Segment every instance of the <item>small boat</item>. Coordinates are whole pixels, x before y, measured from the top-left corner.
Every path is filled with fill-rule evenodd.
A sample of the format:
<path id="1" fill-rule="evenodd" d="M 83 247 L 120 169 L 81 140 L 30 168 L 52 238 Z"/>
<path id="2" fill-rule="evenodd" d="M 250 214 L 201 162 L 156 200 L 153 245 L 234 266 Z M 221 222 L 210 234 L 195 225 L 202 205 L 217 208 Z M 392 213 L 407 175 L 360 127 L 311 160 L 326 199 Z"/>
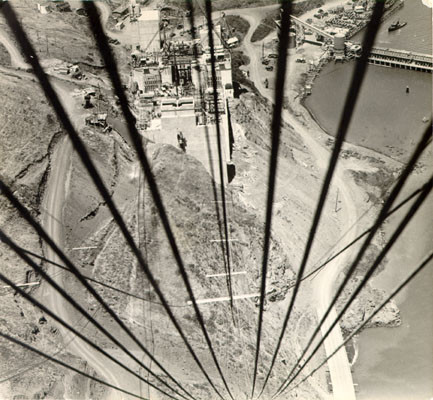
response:
<path id="1" fill-rule="evenodd" d="M 400 29 L 408 24 L 406 23 L 408 22 L 404 22 L 400 23 L 399 21 L 397 21 L 393 23 L 388 27 L 388 32 L 394 31 Z"/>

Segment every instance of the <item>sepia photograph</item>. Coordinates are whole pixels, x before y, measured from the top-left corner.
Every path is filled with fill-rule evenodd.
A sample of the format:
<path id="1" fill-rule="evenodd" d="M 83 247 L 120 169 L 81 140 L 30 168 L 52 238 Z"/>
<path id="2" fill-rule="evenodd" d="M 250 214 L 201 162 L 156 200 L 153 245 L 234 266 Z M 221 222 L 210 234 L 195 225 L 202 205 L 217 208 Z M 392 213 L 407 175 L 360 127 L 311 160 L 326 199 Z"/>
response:
<path id="1" fill-rule="evenodd" d="M 433 287 L 432 0 L 0 0 L 0 400 L 433 400 Z"/>

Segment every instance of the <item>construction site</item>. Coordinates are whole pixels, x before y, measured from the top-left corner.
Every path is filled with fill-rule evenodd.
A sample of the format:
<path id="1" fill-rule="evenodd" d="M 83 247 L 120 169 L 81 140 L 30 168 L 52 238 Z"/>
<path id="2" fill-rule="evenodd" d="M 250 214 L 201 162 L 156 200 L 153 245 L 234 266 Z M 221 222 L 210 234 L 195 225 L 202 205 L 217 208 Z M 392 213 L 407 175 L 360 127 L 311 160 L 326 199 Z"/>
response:
<path id="1" fill-rule="evenodd" d="M 383 351 L 373 340 L 366 351 L 363 336 L 380 330 L 385 342 L 400 334 L 408 344 L 415 325 L 397 294 L 422 270 L 433 260 L 429 238 L 431 203 L 425 202 L 433 188 L 431 173 L 431 119 L 416 116 L 412 131 L 375 132 L 358 144 L 347 134 L 360 86 L 346 85 L 343 124 L 328 134 L 302 106 L 321 64 L 333 60 L 356 65 L 354 80 L 363 78 L 367 68 L 390 66 L 389 52 L 353 41 L 349 36 L 363 25 L 373 40 L 384 12 L 383 2 L 302 0 L 293 2 L 258 0 L 196 0 L 192 1 L 162 0 L 54 1 L 12 0 L 0 3 L 0 119 L 0 399 L 191 400 L 383 400 L 372 394 L 370 366 L 364 355 Z M 410 362 L 421 377 L 410 377 L 421 400 L 431 382 L 420 372 L 427 359 L 426 340 L 423 357 L 412 358 L 401 342 L 387 350 L 400 366 Z M 431 58 L 401 50 L 394 54 L 406 66 L 428 69 Z M 410 94 L 398 89 L 408 102 L 418 95 L 418 86 L 410 84 Z M 430 307 L 419 301 L 415 305 L 426 321 Z M 381 286 L 380 274 L 394 275 L 389 286 Z M 396 381 L 403 382 L 410 374 L 393 372 Z M 382 393 L 393 393 L 393 385 L 381 385 Z M 340 109 L 331 116 L 340 119 Z"/>

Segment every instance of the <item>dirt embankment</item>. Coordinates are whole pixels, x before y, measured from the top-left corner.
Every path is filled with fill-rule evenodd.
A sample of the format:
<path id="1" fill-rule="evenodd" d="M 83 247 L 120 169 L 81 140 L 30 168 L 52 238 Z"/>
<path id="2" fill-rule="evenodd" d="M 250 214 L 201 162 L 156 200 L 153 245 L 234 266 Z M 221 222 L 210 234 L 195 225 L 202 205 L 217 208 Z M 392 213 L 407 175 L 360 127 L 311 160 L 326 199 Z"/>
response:
<path id="1" fill-rule="evenodd" d="M 11 0 L 11 4 L 17 14 L 18 18 L 40 59 L 59 60 L 70 63 L 79 63 L 86 70 L 93 71 L 94 68 L 102 68 L 104 64 L 99 53 L 98 47 L 90 30 L 87 17 L 79 15 L 75 11 L 67 12 L 61 12 L 56 10 L 55 6 L 52 7 L 52 11 L 47 14 L 42 14 L 37 10 L 36 3 L 32 0 Z M 122 46 L 117 45 L 112 47 L 115 56 L 117 61 L 122 67 L 126 65 L 126 52 Z M 20 48 L 14 36 L 6 22 L 3 14 L 0 14 L 0 30 L 4 31 L 15 45 Z"/>
<path id="2" fill-rule="evenodd" d="M 268 13 L 254 32 L 251 38 L 251 42 L 257 42 L 262 40 L 273 31 L 277 28 L 274 21 L 280 19 L 280 10 L 278 9 Z M 323 0 L 304 0 L 292 4 L 292 14 L 296 17 L 300 16 L 306 12 L 319 7 L 323 6 L 326 2 Z"/>
<path id="3" fill-rule="evenodd" d="M 46 180 L 50 170 L 51 156 L 63 134 L 59 124 L 39 89 L 38 85 L 29 79 L 21 78 L 14 75 L 0 73 L 0 95 L 3 100 L 0 112 L 0 153 L 1 179 L 11 187 L 15 194 L 36 217 L 43 211 L 40 207 Z M 101 392 L 89 381 L 56 366 L 33 354 L 4 340 L 0 340 L 0 394 L 1 399 L 24 398 L 83 398 L 95 395 L 100 396 Z M 40 311 L 18 295 L 0 283 L 0 292 L 2 315 L 0 319 L 0 330 L 52 355 L 77 368 L 92 373 L 85 362 L 68 353 L 64 348 L 66 342 L 59 334 L 53 322 Z M 42 253 L 39 238 L 2 196 L 0 202 L 0 227 L 20 246 L 38 254 Z M 0 271 L 16 283 L 36 282 L 40 280 L 27 265 L 3 245 L 0 249 Z M 39 286 L 24 289 L 37 297 L 40 293 Z"/>
<path id="4" fill-rule="evenodd" d="M 0 65 L 5 66 L 10 66 L 11 64 L 11 58 L 5 47 L 1 42 L 0 44 Z"/>

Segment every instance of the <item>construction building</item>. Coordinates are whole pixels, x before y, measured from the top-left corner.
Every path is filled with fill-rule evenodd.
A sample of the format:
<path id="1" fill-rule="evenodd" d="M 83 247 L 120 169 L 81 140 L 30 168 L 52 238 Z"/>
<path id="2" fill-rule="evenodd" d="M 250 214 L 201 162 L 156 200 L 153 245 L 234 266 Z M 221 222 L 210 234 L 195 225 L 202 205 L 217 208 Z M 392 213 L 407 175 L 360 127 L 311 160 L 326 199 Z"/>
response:
<path id="1" fill-rule="evenodd" d="M 199 31 L 200 39 L 190 40 L 165 40 L 161 48 L 160 21 L 160 10 L 142 10 L 135 24 L 136 30 L 133 40 L 134 45 L 131 54 L 131 63 L 133 67 L 130 84 L 131 91 L 135 96 L 134 106 L 137 117 L 137 128 L 142 135 L 156 142 L 180 145 L 179 137 L 186 138 L 180 148 L 201 161 L 216 181 L 220 182 L 218 155 L 217 115 L 222 150 L 223 166 L 230 162 L 230 148 L 227 98 L 233 97 L 233 88 L 230 50 L 223 45 L 220 26 L 218 24 L 213 31 L 214 53 L 212 57 L 209 44 L 209 32 L 204 28 Z M 214 63 L 216 78 L 216 88 L 214 88 L 212 74 L 212 59 Z M 213 155 L 211 160 L 206 146 L 211 146 Z M 227 172 L 224 168 L 223 175 L 226 183 Z"/>

